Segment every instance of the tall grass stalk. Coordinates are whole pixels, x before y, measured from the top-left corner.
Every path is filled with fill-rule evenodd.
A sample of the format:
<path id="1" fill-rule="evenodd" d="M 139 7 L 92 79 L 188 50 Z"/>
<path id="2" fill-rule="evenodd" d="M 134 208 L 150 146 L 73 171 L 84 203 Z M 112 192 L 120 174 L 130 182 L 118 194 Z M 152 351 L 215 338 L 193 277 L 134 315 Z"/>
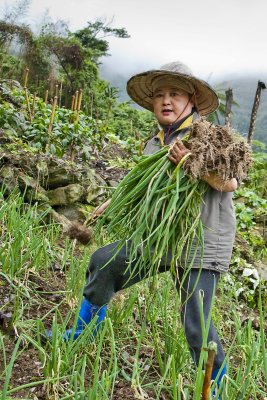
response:
<path id="1" fill-rule="evenodd" d="M 17 276 L 27 278 L 28 271 L 31 269 L 35 271 L 47 268 L 51 261 L 49 249 L 50 248 L 49 239 L 49 230 L 43 221 L 47 212 L 39 213 L 36 205 L 30 207 L 24 203 L 23 197 L 14 191 L 0 207 L 0 216 L 3 228 L 1 232 L 1 241 L 2 249 L 0 255 L 0 262 L 2 266 L 2 271 L 8 274 L 11 279 Z M 55 228 L 51 226 L 51 233 Z"/>
<path id="2" fill-rule="evenodd" d="M 202 390 L 204 378 L 203 370 L 205 363 L 207 359 L 207 355 L 208 335 L 211 321 L 212 313 L 212 308 L 214 303 L 215 295 L 215 277 L 214 279 L 214 284 L 213 295 L 212 299 L 209 313 L 206 322 L 204 318 L 203 305 L 204 292 L 203 294 L 200 290 L 199 295 L 200 315 L 201 325 L 202 345 L 202 349 L 200 355 L 197 371 L 197 373 L 194 393 L 193 396 L 193 400 L 199 400 L 201 397 Z"/>
<path id="3" fill-rule="evenodd" d="M 8 391 L 8 388 L 11 377 L 13 366 L 18 355 L 20 345 L 22 341 L 22 337 L 19 337 L 17 341 L 14 348 L 13 353 L 10 360 L 9 364 L 8 364 L 6 369 L 5 372 L 6 377 L 4 383 L 1 395 L 1 400 L 6 400 Z"/>
<path id="4" fill-rule="evenodd" d="M 262 300 L 262 293 L 261 282 L 260 280 L 259 297 L 259 301 L 258 308 L 259 306 L 260 324 L 260 335 L 261 347 L 261 351 L 263 362 L 263 369 L 265 380 L 266 383 L 267 381 L 267 360 L 266 341 L 266 337 L 264 329 L 264 318 Z"/>
<path id="5" fill-rule="evenodd" d="M 80 295 L 84 282 L 85 273 L 89 262 L 89 253 L 90 249 L 84 249 L 83 256 L 77 259 L 77 257 L 75 253 L 76 249 L 76 241 L 71 242 L 68 238 L 66 241 L 66 249 L 64 255 L 64 261 L 67 262 L 68 260 L 68 266 L 64 265 L 61 266 L 65 267 L 66 285 L 67 301 L 71 302 L 76 297 L 80 296 Z"/>
<path id="6" fill-rule="evenodd" d="M 51 278 L 51 265 L 55 262 L 60 263 L 66 271 L 67 301 L 75 303 L 81 286 L 90 250 L 78 251 L 66 240 L 65 247 L 58 253 L 55 243 L 58 233 L 57 227 L 45 224 L 34 206 L 30 211 L 22 197 L 14 193 L 5 201 L 0 201 L 0 215 L 2 222 L 0 238 L 3 249 L 0 259 L 3 264 L 0 272 L 1 284 L 7 287 L 12 294 L 12 320 L 15 324 L 19 333 L 23 332 L 13 346 L 13 352 L 11 356 L 7 349 L 11 342 L 6 335 L 0 335 L 1 365 L 0 377 L 2 384 L 0 399 L 12 398 L 21 391 L 32 396 L 29 389 L 41 385 L 46 385 L 47 398 L 85 400 L 110 400 L 115 393 L 117 380 L 122 380 L 126 387 L 132 382 L 137 394 L 145 396 L 149 389 L 152 393 L 152 398 L 159 399 L 164 397 L 180 400 L 197 399 L 202 387 L 203 377 L 203 369 L 206 353 L 203 349 L 197 373 L 193 366 L 185 339 L 179 315 L 181 305 L 170 274 L 161 274 L 155 281 L 155 290 L 151 291 L 151 281 L 142 282 L 116 298 L 110 305 L 107 319 L 95 341 L 92 342 L 93 322 L 78 340 L 66 343 L 62 339 L 62 334 L 72 319 L 72 311 L 60 315 L 65 299 L 57 304 L 51 302 L 51 310 L 45 309 L 39 319 L 29 313 L 31 306 L 39 304 L 42 311 L 42 302 L 48 302 L 47 297 L 43 298 L 29 279 L 30 275 L 45 271 Z M 232 306 L 223 307 L 222 314 L 218 313 L 221 323 L 217 324 L 227 352 L 226 357 L 228 370 L 224 386 L 219 393 L 221 400 L 263 400 L 267 391 L 266 383 L 267 379 L 266 336 L 264 329 L 266 312 L 263 306 L 261 290 L 259 297 L 259 310 L 260 322 L 259 331 L 256 331 L 251 322 L 241 323 L 239 306 L 233 290 L 227 292 L 224 285 L 221 297 L 217 301 Z M 35 378 L 24 384 L 15 383 L 12 377 L 14 366 L 27 352 L 29 345 L 37 349 L 37 356 L 42 365 L 41 370 L 44 378 Z M 52 343 L 43 348 L 37 338 L 44 329 L 43 323 L 54 314 L 53 333 Z M 134 348 L 134 363 L 128 362 L 126 369 L 122 354 L 125 349 Z M 206 322 L 202 315 L 202 327 L 203 347 L 205 347 L 210 316 Z M 14 232 L 19 235 L 21 243 L 16 242 Z M 1 304 L 0 311 L 5 311 L 6 304 Z M 17 264 L 9 265 L 5 257 L 9 259 L 9 263 L 14 260 Z M 78 317 L 78 306 L 75 317 L 74 326 Z M 15 261 L 15 252 L 21 252 Z M 216 386 L 214 381 L 211 391 Z"/>

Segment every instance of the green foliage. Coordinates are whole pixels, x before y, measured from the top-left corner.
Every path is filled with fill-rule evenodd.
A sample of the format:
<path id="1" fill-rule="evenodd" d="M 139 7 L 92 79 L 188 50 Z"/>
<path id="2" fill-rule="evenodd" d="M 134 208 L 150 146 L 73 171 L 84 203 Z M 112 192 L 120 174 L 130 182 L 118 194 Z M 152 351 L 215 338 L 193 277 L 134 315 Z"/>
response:
<path id="1" fill-rule="evenodd" d="M 267 258 L 266 242 L 267 238 L 266 231 L 267 209 L 266 190 L 266 168 L 267 160 L 266 153 L 253 153 L 254 163 L 251 169 L 247 181 L 235 193 L 235 208 L 237 220 L 237 230 L 240 243 L 236 245 L 231 265 L 231 269 L 233 276 L 231 283 L 235 287 L 236 295 L 244 299 L 251 307 L 256 307 L 259 295 L 259 286 L 262 281 L 262 287 L 266 289 L 266 281 L 260 278 L 258 271 L 256 267 L 261 264 L 266 266 Z M 267 299 L 264 297 L 265 303 Z"/>
<path id="2" fill-rule="evenodd" d="M 77 90 L 83 89 L 83 96 L 86 104 L 90 104 L 91 116 L 101 119 L 102 110 L 106 111 L 109 118 L 110 110 L 110 103 L 105 104 L 105 90 L 109 85 L 99 79 L 98 68 L 99 57 L 107 54 L 109 43 L 105 38 L 112 36 L 119 38 L 129 38 L 125 28 L 111 28 L 111 22 L 100 21 L 88 22 L 87 27 L 76 32 L 70 32 L 67 24 L 63 21 L 44 24 L 39 35 L 34 35 L 30 28 L 25 25 L 3 20 L 0 24 L 0 44 L 3 50 L 1 55 L 2 61 L 1 73 L 3 78 L 10 78 L 21 81 L 23 72 L 26 67 L 30 69 L 28 84 L 29 89 L 42 95 L 48 88 L 50 95 L 54 96 L 56 84 L 61 88 L 61 103 L 70 108 L 72 94 Z M 12 50 L 11 45 L 14 41 L 21 46 L 16 56 L 9 56 Z"/>
<path id="3" fill-rule="evenodd" d="M 6 103 L 1 104 L 0 102 L 0 126 L 7 132 L 16 137 L 16 136 L 23 135 L 23 132 L 27 129 L 28 125 L 28 122 L 25 117 L 23 113 L 21 113 L 17 112 L 16 108 L 9 103 L 4 102 Z"/>
<path id="4" fill-rule="evenodd" d="M 82 112 L 79 113 L 79 118 L 77 121 L 77 113 L 65 108 L 57 107 L 55 114 L 52 131 L 49 138 L 48 131 L 52 110 L 51 105 L 46 105 L 41 99 L 37 98 L 36 103 L 35 111 L 32 123 L 28 120 L 26 110 L 26 104 L 23 102 L 21 112 L 9 103 L 0 104 L 0 123 L 2 127 L 14 136 L 19 137 L 30 146 L 44 152 L 49 152 L 58 156 L 63 156 L 63 155 L 74 151 L 85 159 L 89 158 L 94 149 L 102 149 L 102 142 L 108 130 L 101 121 L 97 121 L 93 118 L 86 115 Z M 31 104 L 33 100 L 31 97 Z"/>
<path id="5" fill-rule="evenodd" d="M 41 224 L 33 209 L 28 210 L 21 197 L 13 195 L 5 201 L 0 195 L 0 211 L 3 222 L 0 231 L 0 237 L 7 259 L 13 261 L 16 255 L 16 272 L 8 269 L 8 260 L 4 259 L 6 271 L 0 270 L 0 288 L 6 290 L 5 302 L 0 307 L 1 315 L 12 314 L 12 325 L 16 330 L 16 341 L 6 332 L 0 332 L 0 363 L 1 398 L 31 398 L 34 391 L 37 396 L 45 386 L 45 398 L 57 397 L 59 392 L 62 399 L 89 399 L 96 400 L 130 396 L 134 393 L 140 398 L 199 399 L 203 382 L 202 362 L 196 372 L 191 359 L 179 315 L 180 304 L 172 277 L 167 274 L 161 274 L 154 283 L 156 287 L 151 291 L 151 282 L 145 281 L 129 289 L 125 293 L 117 296 L 109 305 L 108 315 L 96 340 L 91 342 L 92 323 L 75 342 L 63 342 L 61 333 L 78 318 L 77 305 L 81 300 L 79 294 L 91 249 L 79 249 L 68 241 L 60 241 L 57 226 Z M 256 310 L 260 314 L 258 331 L 252 326 L 252 319 L 243 320 L 248 310 L 236 297 L 234 285 L 221 279 L 218 290 L 220 294 L 216 300 L 212 315 L 224 343 L 228 368 L 227 377 L 221 398 L 232 400 L 248 398 L 254 400 L 264 398 L 266 391 L 266 334 L 264 330 L 264 319 L 267 313 L 260 300 Z M 40 343 L 40 335 L 46 327 L 52 329 L 53 337 L 51 343 L 43 347 Z M 204 340 L 200 360 L 206 360 L 206 344 Z M 27 380 L 23 381 L 24 369 L 31 359 L 31 368 L 26 370 Z M 57 290 L 52 285 L 59 281 L 67 286 Z M 204 339 L 208 333 L 208 323 L 203 327 Z M 253 280 L 253 275 L 245 274 Z M 15 240 L 18 233 L 20 241 Z M 6 253 L 6 245 L 10 251 Z"/>
<path id="6" fill-rule="evenodd" d="M 46 213 L 38 213 L 36 206 L 29 208 L 24 202 L 23 196 L 19 193 L 13 192 L 6 201 L 1 201 L 0 202 L 0 216 L 2 223 L 0 234 L 1 249 L 0 262 L 2 272 L 8 274 L 10 278 L 23 275 L 23 266 L 27 265 L 28 269 L 44 268 L 50 261 L 49 243 L 45 238 L 45 230 L 43 230 L 45 225 L 44 220 Z M 5 193 L 0 188 L 0 195 L 2 200 Z M 56 227 L 51 227 L 53 231 Z"/>
<path id="7" fill-rule="evenodd" d="M 15 37 L 21 44 L 22 42 L 24 46 L 31 46 L 33 35 L 29 27 L 28 26 L 24 24 L 18 25 L 14 23 L 6 21 L 0 20 L 0 48 L 5 49 L 9 47 L 11 43 L 14 39 Z"/>
<path id="8" fill-rule="evenodd" d="M 22 76 L 23 70 L 24 64 L 23 66 L 23 61 L 14 56 L 9 54 L 5 51 L 1 51 L 3 52 L 0 52 L 0 70 L 1 76 L 6 78 L 7 79 L 17 79 L 17 78 Z"/>
<path id="9" fill-rule="evenodd" d="M 132 145 L 138 141 L 140 145 L 141 140 L 146 140 L 152 135 L 156 128 L 157 124 L 154 116 L 151 112 L 147 111 L 141 111 L 136 109 L 131 106 L 131 102 L 125 102 L 116 105 L 113 110 L 112 119 L 109 125 L 119 137 L 130 145 Z"/>
<path id="10" fill-rule="evenodd" d="M 246 187 L 254 191 L 260 196 L 264 198 L 266 198 L 267 194 L 267 176 L 266 172 L 267 168 L 267 159 L 266 146 L 264 145 L 262 149 L 262 151 L 258 151 L 253 153 L 253 167 L 250 171 L 248 178 L 246 182 Z"/>
<path id="11" fill-rule="evenodd" d="M 107 55 L 109 47 L 108 41 L 104 39 L 105 37 L 112 36 L 119 38 L 130 38 L 125 28 L 111 28 L 110 23 L 102 20 L 98 19 L 94 22 L 88 22 L 87 27 L 77 31 L 73 35 L 78 38 L 82 46 L 87 49 L 90 49 L 95 60 L 102 56 Z"/>

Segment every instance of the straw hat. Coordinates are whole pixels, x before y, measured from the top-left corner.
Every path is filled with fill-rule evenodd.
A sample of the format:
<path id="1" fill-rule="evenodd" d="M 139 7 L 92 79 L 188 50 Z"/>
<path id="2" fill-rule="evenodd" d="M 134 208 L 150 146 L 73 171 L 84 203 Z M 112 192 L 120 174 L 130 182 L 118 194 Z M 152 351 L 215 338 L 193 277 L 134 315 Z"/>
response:
<path id="1" fill-rule="evenodd" d="M 158 70 L 151 70 L 135 75 L 128 80 L 127 85 L 127 91 L 129 96 L 139 105 L 153 112 L 152 97 L 155 89 L 165 85 L 170 85 L 175 88 L 179 88 L 192 95 L 195 94 L 195 105 L 197 108 L 200 115 L 205 115 L 213 112 L 217 109 L 219 102 L 216 92 L 204 81 L 194 77 L 190 69 L 184 64 L 180 62 L 173 62 L 164 65 Z"/>

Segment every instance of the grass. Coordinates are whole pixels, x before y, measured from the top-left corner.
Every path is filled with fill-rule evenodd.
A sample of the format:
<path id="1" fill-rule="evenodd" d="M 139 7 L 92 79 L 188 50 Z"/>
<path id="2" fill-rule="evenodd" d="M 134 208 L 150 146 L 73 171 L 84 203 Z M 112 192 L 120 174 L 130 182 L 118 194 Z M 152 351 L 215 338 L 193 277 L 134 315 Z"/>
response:
<path id="1" fill-rule="evenodd" d="M 92 400 L 117 399 L 154 399 L 195 400 L 200 399 L 203 377 L 201 369 L 196 370 L 191 360 L 183 332 L 179 315 L 180 306 L 170 274 L 161 274 L 152 288 L 150 280 L 141 283 L 117 295 L 110 304 L 107 317 L 96 340 L 92 341 L 89 328 L 76 342 L 66 343 L 61 340 L 61 333 L 77 319 L 77 306 L 80 302 L 86 267 L 93 247 L 79 247 L 76 243 L 62 237 L 58 226 L 49 222 L 46 215 L 38 213 L 37 207 L 28 207 L 20 195 L 13 193 L 7 201 L 0 197 L 0 215 L 2 223 L 0 230 L 1 253 L 0 258 L 0 315 L 4 316 L 0 338 L 0 378 L 1 386 L 0 399 L 88 399 Z M 226 279 L 221 279 L 212 315 L 227 354 L 228 372 L 224 391 L 221 395 L 221 400 L 266 400 L 267 364 L 265 323 L 266 311 L 260 295 L 257 309 L 251 310 L 236 298 L 234 288 L 229 286 Z M 40 335 L 45 327 L 52 327 L 53 335 L 52 343 L 43 348 L 40 342 Z M 251 319 L 242 322 L 243 313 L 253 313 L 259 315 L 259 326 L 256 330 Z M 203 350 L 202 358 L 206 357 L 207 351 Z"/>

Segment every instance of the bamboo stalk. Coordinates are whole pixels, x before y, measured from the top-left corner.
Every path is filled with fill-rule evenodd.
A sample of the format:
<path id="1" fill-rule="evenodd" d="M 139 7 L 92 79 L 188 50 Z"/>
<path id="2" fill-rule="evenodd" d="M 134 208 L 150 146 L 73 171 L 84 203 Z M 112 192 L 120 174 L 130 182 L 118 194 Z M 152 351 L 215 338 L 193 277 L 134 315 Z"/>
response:
<path id="1" fill-rule="evenodd" d="M 215 356 L 217 353 L 217 343 L 212 341 L 210 343 L 209 341 L 207 352 L 208 350 L 208 356 L 206 364 L 204 382 L 203 381 L 202 394 L 202 400 L 209 400 L 210 388 L 212 372 Z"/>
<path id="2" fill-rule="evenodd" d="M 78 123 L 79 118 L 79 114 L 81 106 L 82 98 L 83 93 L 82 90 L 80 90 L 78 98 L 77 110 L 76 119 L 76 123 Z"/>
<path id="3" fill-rule="evenodd" d="M 56 84 L 55 87 L 55 95 L 58 99 L 58 84 Z"/>
<path id="4" fill-rule="evenodd" d="M 75 93 L 74 107 L 73 111 L 74 111 L 77 109 L 78 99 L 79 93 L 78 89 Z"/>
<path id="5" fill-rule="evenodd" d="M 61 78 L 59 93 L 59 107 L 61 107 L 62 92 L 63 81 Z"/>
<path id="6" fill-rule="evenodd" d="M 27 84 L 29 71 L 29 68 L 26 68 L 25 73 L 24 82 L 24 86 L 23 84 L 24 89 L 27 88 Z"/>
<path id="7" fill-rule="evenodd" d="M 30 122 L 32 122 L 32 118 L 30 105 L 29 100 L 27 89 L 27 87 L 24 87 L 25 98 L 27 107 L 28 115 L 29 113 L 29 118 Z"/>
<path id="8" fill-rule="evenodd" d="M 261 91 L 262 89 L 266 89 L 266 86 L 264 82 L 258 81 L 258 85 L 256 91 L 254 102 L 252 110 L 250 123 L 247 140 L 248 144 L 250 144 L 251 146 L 254 131 L 255 127 L 256 119 L 257 114 L 260 101 Z"/>
<path id="9" fill-rule="evenodd" d="M 72 95 L 71 107 L 71 111 L 74 111 L 75 97 L 75 95 Z"/>
<path id="10" fill-rule="evenodd" d="M 47 89 L 45 92 L 44 100 L 45 106 L 47 104 L 48 96 L 49 91 Z"/>
<path id="11" fill-rule="evenodd" d="M 52 111 L 50 119 L 50 121 L 48 129 L 48 142 L 46 147 L 47 153 L 49 148 L 50 143 L 51 135 L 53 124 L 55 113 L 55 111 L 57 103 L 57 98 L 55 95 L 52 107 Z"/>

